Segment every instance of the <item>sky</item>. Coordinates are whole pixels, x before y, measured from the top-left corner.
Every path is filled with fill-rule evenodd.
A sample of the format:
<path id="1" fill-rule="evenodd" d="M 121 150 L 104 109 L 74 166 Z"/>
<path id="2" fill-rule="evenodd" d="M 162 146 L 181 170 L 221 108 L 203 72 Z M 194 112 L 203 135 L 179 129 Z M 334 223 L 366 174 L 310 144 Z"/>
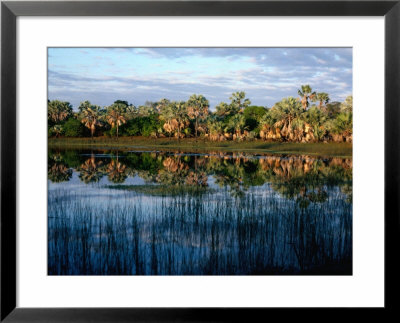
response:
<path id="1" fill-rule="evenodd" d="M 232 92 L 245 91 L 252 104 L 270 107 L 285 97 L 298 97 L 297 91 L 301 85 L 309 84 L 314 91 L 329 93 L 331 101 L 343 101 L 348 95 L 352 95 L 352 48 L 253 48 L 237 47 L 235 48 L 48 48 L 48 99 L 52 100 L 56 99 L 70 102 L 76 111 L 81 101 L 88 100 L 95 105 L 106 106 L 110 105 L 116 100 L 124 100 L 137 106 L 142 105 L 147 101 L 157 101 L 163 98 L 186 101 L 192 94 L 202 94 L 209 100 L 211 109 L 221 102 L 228 102 Z"/>

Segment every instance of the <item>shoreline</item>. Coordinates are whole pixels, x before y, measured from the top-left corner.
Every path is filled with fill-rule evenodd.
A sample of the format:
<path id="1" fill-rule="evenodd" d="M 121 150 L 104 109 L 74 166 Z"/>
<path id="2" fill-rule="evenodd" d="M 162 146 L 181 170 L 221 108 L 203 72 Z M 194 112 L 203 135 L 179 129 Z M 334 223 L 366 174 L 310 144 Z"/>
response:
<path id="1" fill-rule="evenodd" d="M 48 138 L 48 148 L 59 149 L 91 149 L 118 150 L 127 150 L 131 149 L 152 150 L 156 149 L 161 151 L 172 150 L 177 150 L 185 152 L 207 152 L 216 150 L 220 151 L 231 152 L 266 153 L 280 155 L 284 154 L 299 155 L 305 155 L 352 158 L 352 143 L 337 143 L 333 142 L 325 143 L 318 142 L 312 143 L 277 142 L 260 140 L 236 142 L 232 141 L 215 142 L 201 139 L 189 138 L 178 140 L 174 138 L 161 138 L 153 139 L 142 137 L 122 137 L 117 140 L 113 138 L 99 137 L 93 139 L 87 138 Z"/>

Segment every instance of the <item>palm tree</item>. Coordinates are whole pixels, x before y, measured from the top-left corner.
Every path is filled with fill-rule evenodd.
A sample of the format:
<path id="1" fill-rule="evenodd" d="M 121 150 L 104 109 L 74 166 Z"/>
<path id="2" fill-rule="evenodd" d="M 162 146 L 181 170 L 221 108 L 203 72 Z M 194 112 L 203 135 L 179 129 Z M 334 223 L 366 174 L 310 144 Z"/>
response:
<path id="1" fill-rule="evenodd" d="M 163 110 L 170 105 L 171 101 L 165 98 L 162 99 L 158 102 L 157 102 L 155 106 L 156 106 L 157 111 L 160 113 L 162 113 Z"/>
<path id="2" fill-rule="evenodd" d="M 318 107 L 321 109 L 324 103 L 326 105 L 330 100 L 328 93 L 322 92 L 320 92 L 316 94 L 314 100 L 319 101 L 319 103 Z"/>
<path id="3" fill-rule="evenodd" d="M 220 117 L 226 117 L 232 115 L 233 115 L 239 112 L 239 109 L 238 109 L 234 106 L 233 105 L 222 102 L 216 106 L 216 115 L 218 115 Z"/>
<path id="4" fill-rule="evenodd" d="M 232 94 L 231 98 L 230 96 L 231 104 L 231 105 L 235 107 L 239 112 L 243 112 L 244 109 L 251 104 L 251 101 L 249 99 L 245 98 L 246 95 L 244 91 L 242 91 L 233 93 Z"/>
<path id="5" fill-rule="evenodd" d="M 353 103 L 352 96 L 348 96 L 344 102 L 340 106 L 340 112 L 331 119 L 326 122 L 326 126 L 331 136 L 334 141 L 352 141 L 353 124 L 352 115 L 353 115 L 352 111 L 352 107 Z"/>
<path id="6" fill-rule="evenodd" d="M 299 88 L 298 93 L 301 98 L 302 98 L 301 101 L 304 111 L 305 110 L 308 108 L 309 104 L 309 100 L 313 100 L 316 94 L 317 93 L 313 92 L 311 87 L 309 86 L 311 85 L 302 85 L 300 90 Z"/>
<path id="7" fill-rule="evenodd" d="M 164 122 L 163 129 L 169 134 L 169 138 L 171 135 L 175 130 L 177 123 L 175 119 L 175 116 L 172 104 L 168 103 L 170 104 L 164 106 L 160 106 L 160 117 Z"/>
<path id="8" fill-rule="evenodd" d="M 135 106 L 133 104 L 129 104 L 126 108 L 126 112 L 125 114 L 128 119 L 132 119 L 139 115 L 139 109 Z"/>
<path id="9" fill-rule="evenodd" d="M 187 110 L 189 118 L 195 120 L 195 136 L 197 139 L 198 133 L 198 129 L 199 125 L 198 122 L 203 120 L 208 116 L 209 112 L 209 102 L 203 95 L 199 95 L 193 94 L 189 99 L 187 103 Z"/>
<path id="10" fill-rule="evenodd" d="M 207 125 L 210 138 L 210 139 L 214 140 L 213 139 L 219 138 L 219 134 L 220 136 L 223 132 L 224 127 L 223 122 L 216 120 L 218 119 L 214 116 L 216 115 L 212 115 L 208 118 L 207 123 Z"/>
<path id="11" fill-rule="evenodd" d="M 91 136 L 92 140 L 94 135 L 96 128 L 96 126 L 100 126 L 102 125 L 100 121 L 100 107 L 95 105 L 92 105 L 89 101 L 85 101 L 80 104 L 79 108 L 81 115 L 81 121 L 89 130 L 90 128 Z"/>
<path id="12" fill-rule="evenodd" d="M 56 136 L 54 137 L 58 137 L 61 136 L 64 131 L 64 130 L 61 125 L 56 125 L 52 127 L 52 133 Z"/>
<path id="13" fill-rule="evenodd" d="M 352 112 L 342 112 L 334 119 L 333 119 L 329 126 L 331 132 L 337 134 L 343 134 L 344 136 L 348 136 L 352 134 L 353 127 Z"/>
<path id="14" fill-rule="evenodd" d="M 52 100 L 54 101 L 48 101 L 48 119 L 56 123 L 64 120 L 71 116 L 73 112 L 71 104 L 69 102 L 65 102 L 57 100 Z"/>
<path id="15" fill-rule="evenodd" d="M 157 111 L 157 109 L 152 106 L 148 105 L 143 105 L 145 106 L 139 106 L 137 110 L 137 112 L 138 116 L 143 117 L 147 117 L 152 115 L 156 113 Z"/>
<path id="16" fill-rule="evenodd" d="M 302 110 L 298 100 L 292 97 L 288 97 L 277 103 L 275 105 L 271 110 L 272 119 L 273 118 L 277 120 L 274 126 L 277 128 L 282 129 L 281 131 L 282 135 L 287 136 L 288 134 L 291 138 L 293 135 L 294 125 L 298 125 L 301 121 L 300 117 L 302 113 Z"/>
<path id="17" fill-rule="evenodd" d="M 116 125 L 117 136 L 117 140 L 118 140 L 119 132 L 119 126 L 126 123 L 126 119 L 125 115 L 126 109 L 126 105 L 121 103 L 115 103 L 108 107 L 107 112 L 106 119 L 107 121 L 111 126 L 113 129 Z"/>
<path id="18" fill-rule="evenodd" d="M 270 109 L 260 118 L 259 123 L 260 128 L 259 126 L 260 132 L 259 130 L 259 135 L 261 139 L 267 139 L 267 135 L 269 131 L 270 131 L 277 120 L 273 118 L 275 117 L 273 115 L 272 109 Z"/>
<path id="19" fill-rule="evenodd" d="M 172 110 L 175 116 L 175 118 L 178 123 L 177 129 L 178 133 L 178 140 L 180 140 L 181 135 L 181 131 L 187 124 L 188 119 L 186 103 L 182 101 L 180 102 L 174 102 L 172 105 Z"/>
<path id="20" fill-rule="evenodd" d="M 228 126 L 230 129 L 234 129 L 236 133 L 236 135 L 240 136 L 241 134 L 241 132 L 244 128 L 246 121 L 244 115 L 240 114 L 237 114 L 233 116 L 232 117 L 229 121 Z"/>
<path id="21" fill-rule="evenodd" d="M 272 110 L 273 109 L 269 109 L 260 119 L 259 122 L 260 126 L 268 128 L 272 126 L 276 121 L 273 117 L 271 112 Z"/>
<path id="22" fill-rule="evenodd" d="M 344 102 L 342 104 L 341 102 L 340 108 L 341 112 L 346 112 L 344 113 L 352 112 L 353 108 L 353 96 L 347 96 Z"/>
<path id="23" fill-rule="evenodd" d="M 310 127 L 311 127 L 313 135 L 317 140 L 319 140 L 323 138 L 326 132 L 326 126 L 325 124 L 327 120 L 328 116 L 326 112 L 327 111 L 321 110 L 321 109 L 314 106 L 309 109 L 305 114 L 304 112 L 303 118 Z"/>

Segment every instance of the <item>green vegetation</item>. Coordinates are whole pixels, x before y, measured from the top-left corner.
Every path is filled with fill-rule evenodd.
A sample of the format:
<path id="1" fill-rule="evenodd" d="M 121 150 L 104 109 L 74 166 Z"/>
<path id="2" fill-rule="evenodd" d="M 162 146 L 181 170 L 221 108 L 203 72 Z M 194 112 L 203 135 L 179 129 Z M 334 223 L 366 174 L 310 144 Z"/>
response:
<path id="1" fill-rule="evenodd" d="M 161 185 L 111 185 L 107 186 L 107 188 L 125 191 L 131 191 L 148 195 L 153 196 L 177 196 L 186 195 L 186 194 L 195 196 L 200 195 L 206 193 L 211 193 L 214 191 L 208 187 L 199 186 L 179 185 L 180 186 L 172 185 L 168 185 L 165 184 Z"/>
<path id="2" fill-rule="evenodd" d="M 48 102 L 48 129 L 49 137 L 59 138 L 66 137 L 90 137 L 93 145 L 99 143 L 108 137 L 115 138 L 116 143 L 125 138 L 124 145 L 129 141 L 131 146 L 137 145 L 138 141 L 130 137 L 149 137 L 155 139 L 176 137 L 181 147 L 181 139 L 193 139 L 202 141 L 201 146 L 207 146 L 206 142 L 226 142 L 234 143 L 232 146 L 228 143 L 226 147 L 233 147 L 240 143 L 257 141 L 283 143 L 287 142 L 298 143 L 339 142 L 352 143 L 352 99 L 350 95 L 343 103 L 337 102 L 329 103 L 330 99 L 327 93 L 313 91 L 309 85 L 302 85 L 298 92 L 299 98 L 289 97 L 283 99 L 270 108 L 259 106 L 252 106 L 250 100 L 246 96 L 245 92 L 236 92 L 231 95 L 229 103 L 222 102 L 216 106 L 216 112 L 209 111 L 209 101 L 202 95 L 193 94 L 187 101 L 171 101 L 167 99 L 163 99 L 157 102 L 147 102 L 142 106 L 137 107 L 122 100 L 117 100 L 111 105 L 103 108 L 86 101 L 82 102 L 78 108 L 79 112 L 74 112 L 70 103 L 56 100 Z M 151 145 L 170 145 L 160 141 L 156 141 Z M 79 121 L 85 128 L 78 126 Z M 247 146 L 252 150 L 252 143 Z"/>
<path id="3" fill-rule="evenodd" d="M 78 120 L 73 118 L 69 118 L 64 124 L 63 128 L 64 132 L 63 133 L 65 137 L 84 137 L 87 131 L 86 130 L 83 124 Z"/>
<path id="4" fill-rule="evenodd" d="M 85 148 L 108 149 L 117 149 L 122 150 L 137 149 L 150 150 L 154 149 L 161 150 L 168 150 L 195 151 L 204 152 L 216 150 L 227 152 L 237 151 L 284 154 L 306 154 L 318 156 L 333 156 L 352 157 L 352 143 L 320 143 L 322 142 L 308 143 L 278 142 L 258 140 L 237 142 L 232 141 L 214 142 L 206 140 L 197 140 L 194 138 L 186 138 L 179 141 L 166 138 L 128 137 L 122 137 L 117 141 L 113 138 L 99 137 L 92 140 L 89 138 L 49 138 L 48 144 L 50 148 L 85 149 Z"/>

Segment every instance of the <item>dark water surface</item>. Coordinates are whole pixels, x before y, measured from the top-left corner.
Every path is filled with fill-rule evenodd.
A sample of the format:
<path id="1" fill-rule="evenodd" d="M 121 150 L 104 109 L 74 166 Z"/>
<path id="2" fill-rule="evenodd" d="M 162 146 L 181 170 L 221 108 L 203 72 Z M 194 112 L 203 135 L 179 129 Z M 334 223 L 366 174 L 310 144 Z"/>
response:
<path id="1" fill-rule="evenodd" d="M 352 159 L 302 156 L 276 156 L 272 155 L 212 152 L 205 154 L 169 152 L 49 150 L 48 167 L 48 275 L 279 275 L 318 274 L 340 275 L 352 273 Z"/>

